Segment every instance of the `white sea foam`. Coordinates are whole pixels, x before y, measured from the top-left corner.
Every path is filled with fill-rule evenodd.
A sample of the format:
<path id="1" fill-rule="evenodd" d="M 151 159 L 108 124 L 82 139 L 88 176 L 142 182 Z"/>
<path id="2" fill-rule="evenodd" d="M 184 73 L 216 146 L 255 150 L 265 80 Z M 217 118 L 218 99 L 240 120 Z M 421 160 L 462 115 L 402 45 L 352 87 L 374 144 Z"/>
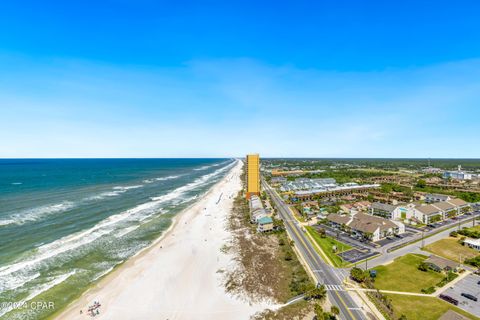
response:
<path id="1" fill-rule="evenodd" d="M 232 164 L 224 167 L 217 170 L 212 173 L 202 176 L 198 178 L 192 182 L 187 184 L 172 191 L 171 192 L 161 196 L 150 198 L 154 201 L 165 202 L 178 198 L 187 192 L 192 190 L 200 186 L 206 182 L 211 178 L 217 176 L 232 166 Z"/>
<path id="2" fill-rule="evenodd" d="M 14 277 L 1 277 L 0 280 L 0 292 L 17 289 L 17 288 L 21 287 L 27 283 L 39 277 L 41 273 L 37 272 L 33 274 L 22 275 L 18 275 Z"/>
<path id="3" fill-rule="evenodd" d="M 133 189 L 137 189 L 142 187 L 145 185 L 133 185 L 131 186 L 117 186 L 113 188 L 114 190 L 127 191 Z"/>
<path id="4" fill-rule="evenodd" d="M 134 185 L 132 186 L 117 186 L 112 188 L 112 191 L 107 191 L 94 196 L 87 197 L 85 200 L 88 201 L 96 200 L 100 200 L 111 197 L 115 197 L 120 195 L 128 191 L 128 190 L 137 189 L 142 187 L 145 185 Z"/>
<path id="5" fill-rule="evenodd" d="M 115 265 L 111 267 L 110 267 L 107 269 L 101 272 L 96 276 L 91 280 L 94 281 L 95 281 L 112 271 L 114 269 Z"/>
<path id="6" fill-rule="evenodd" d="M 2 219 L 4 220 L 0 220 L 0 226 L 11 225 L 9 224 L 13 224 L 17 221 L 10 219 Z"/>
<path id="7" fill-rule="evenodd" d="M 163 181 L 175 179 L 181 176 L 182 175 L 174 175 L 170 176 L 162 177 L 155 178 L 156 181 Z"/>
<path id="8" fill-rule="evenodd" d="M 21 305 L 33 299 L 37 296 L 46 291 L 60 284 L 68 279 L 68 278 L 76 273 L 76 270 L 74 270 L 70 272 L 59 276 L 54 278 L 51 280 L 41 285 L 37 286 L 35 290 L 30 293 L 25 299 L 16 303 L 17 305 Z M 11 311 L 14 307 L 13 306 L 9 306 L 9 307 L 2 309 L 0 309 L 0 317 Z"/>
<path id="9" fill-rule="evenodd" d="M 201 171 L 206 170 L 210 168 L 220 166 L 228 163 L 230 161 L 227 161 L 223 162 L 210 165 L 206 165 L 198 168 L 192 169 L 196 171 Z"/>
<path id="10" fill-rule="evenodd" d="M 159 197 L 153 198 L 152 201 L 139 205 L 133 208 L 111 216 L 101 221 L 89 229 L 66 236 L 55 241 L 38 247 L 34 255 L 27 260 L 20 261 L 0 268 L 0 278 L 17 276 L 17 272 L 37 272 L 37 267 L 47 260 L 91 243 L 98 239 L 115 231 L 119 232 L 119 224 L 122 222 L 138 222 L 146 219 L 161 212 L 161 208 L 166 202 L 181 196 L 187 192 L 192 190 L 206 183 L 211 179 L 219 175 L 234 165 L 234 162 L 213 172 L 198 178 L 194 181 Z M 126 234 L 135 230 L 126 228 Z"/>
<path id="11" fill-rule="evenodd" d="M 24 183 L 20 182 L 15 182 L 11 183 L 11 185 L 21 185 Z"/>
<path id="12" fill-rule="evenodd" d="M 141 225 L 135 225 L 130 227 L 129 227 L 122 230 L 116 233 L 115 236 L 117 238 L 121 238 L 127 234 L 139 228 L 138 227 Z"/>
<path id="13" fill-rule="evenodd" d="M 0 226 L 4 225 L 17 224 L 24 224 L 24 223 L 36 221 L 49 215 L 66 211 L 75 207 L 75 203 L 68 201 L 63 201 L 63 202 L 56 204 L 37 207 L 25 210 L 10 216 L 6 219 L 0 220 Z"/>

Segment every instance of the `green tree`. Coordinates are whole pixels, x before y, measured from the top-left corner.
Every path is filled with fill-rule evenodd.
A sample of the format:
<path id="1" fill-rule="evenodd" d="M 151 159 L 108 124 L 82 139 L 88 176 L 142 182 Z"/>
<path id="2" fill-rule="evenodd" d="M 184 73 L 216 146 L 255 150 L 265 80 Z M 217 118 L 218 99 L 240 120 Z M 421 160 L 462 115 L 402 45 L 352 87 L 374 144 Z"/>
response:
<path id="1" fill-rule="evenodd" d="M 330 312 L 334 315 L 339 315 L 340 313 L 340 311 L 338 307 L 336 306 L 332 306 Z"/>
<path id="2" fill-rule="evenodd" d="M 408 320 L 406 316 L 402 314 L 398 319 L 399 320 Z"/>
<path id="3" fill-rule="evenodd" d="M 355 267 L 353 268 L 352 268 L 350 272 L 350 276 L 354 281 L 359 282 L 359 283 L 364 282 L 367 277 L 367 276 L 366 272 L 359 268 Z"/>
<path id="4" fill-rule="evenodd" d="M 416 186 L 416 187 L 424 189 L 427 185 L 426 186 L 426 181 L 422 179 L 421 179 L 417 181 Z"/>
<path id="5" fill-rule="evenodd" d="M 312 290 L 311 290 L 305 294 L 305 299 L 308 300 L 312 300 L 312 299 L 316 300 L 320 300 L 320 301 L 325 299 L 327 294 L 326 290 L 324 285 L 321 285 Z"/>
<path id="6" fill-rule="evenodd" d="M 314 307 L 315 318 L 318 320 L 323 320 L 324 316 L 323 308 L 322 308 L 320 304 L 315 304 Z"/>
<path id="7" fill-rule="evenodd" d="M 429 269 L 429 265 L 427 263 L 423 262 L 421 262 L 418 267 L 419 270 L 425 272 L 427 272 Z"/>
<path id="8" fill-rule="evenodd" d="M 318 229 L 318 232 L 321 238 L 326 238 L 326 233 L 325 229 L 321 228 L 322 229 Z"/>

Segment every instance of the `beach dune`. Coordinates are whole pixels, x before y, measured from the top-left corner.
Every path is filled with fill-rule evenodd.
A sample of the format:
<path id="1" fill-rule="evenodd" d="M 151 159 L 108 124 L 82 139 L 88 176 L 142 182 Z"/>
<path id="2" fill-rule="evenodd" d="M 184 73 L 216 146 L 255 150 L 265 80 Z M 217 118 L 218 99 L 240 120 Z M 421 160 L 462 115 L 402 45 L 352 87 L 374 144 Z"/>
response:
<path id="1" fill-rule="evenodd" d="M 230 254 L 221 252 L 222 246 L 226 245 L 231 236 L 227 229 L 227 221 L 234 199 L 241 187 L 240 176 L 243 162 L 239 161 L 231 171 L 196 203 L 178 216 L 169 231 L 151 246 L 132 258 L 108 275 L 55 318 L 61 320 L 84 319 L 92 318 L 87 313 L 88 306 L 96 301 L 100 302 L 99 315 L 94 319 L 156 319 L 247 319 L 255 313 L 269 307 L 267 303 L 262 304 L 252 303 L 226 293 L 222 282 L 223 272 L 232 268 L 235 262 Z"/>

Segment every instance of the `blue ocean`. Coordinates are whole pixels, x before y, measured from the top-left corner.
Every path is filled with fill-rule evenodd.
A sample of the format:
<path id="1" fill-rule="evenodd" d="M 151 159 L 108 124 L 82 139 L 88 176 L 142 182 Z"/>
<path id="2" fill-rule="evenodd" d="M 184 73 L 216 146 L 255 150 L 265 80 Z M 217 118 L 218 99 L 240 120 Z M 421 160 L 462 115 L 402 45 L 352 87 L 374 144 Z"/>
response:
<path id="1" fill-rule="evenodd" d="M 107 273 L 159 237 L 170 225 L 174 216 L 193 203 L 233 167 L 235 159 L 20 159 L 0 159 L 0 319 L 46 319 L 77 297 Z M 55 309 L 28 308 L 28 301 L 42 301 L 55 303 Z"/>

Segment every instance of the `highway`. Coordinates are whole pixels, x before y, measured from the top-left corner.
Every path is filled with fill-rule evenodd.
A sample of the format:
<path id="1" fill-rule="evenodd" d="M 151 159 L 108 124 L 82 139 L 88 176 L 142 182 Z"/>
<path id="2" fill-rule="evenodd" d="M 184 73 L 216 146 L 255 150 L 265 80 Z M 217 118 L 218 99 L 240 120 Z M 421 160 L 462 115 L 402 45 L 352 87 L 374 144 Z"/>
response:
<path id="1" fill-rule="evenodd" d="M 289 208 L 276 192 L 262 179 L 262 186 L 274 203 L 279 215 L 284 222 L 287 232 L 293 240 L 298 251 L 313 273 L 317 282 L 326 286 L 329 300 L 340 309 L 340 318 L 348 320 L 359 319 L 367 319 L 361 310 L 356 304 L 345 289 L 343 285 L 343 280 L 344 274 L 342 270 L 333 267 L 325 263 L 315 250 L 315 249 L 297 223 Z"/>

